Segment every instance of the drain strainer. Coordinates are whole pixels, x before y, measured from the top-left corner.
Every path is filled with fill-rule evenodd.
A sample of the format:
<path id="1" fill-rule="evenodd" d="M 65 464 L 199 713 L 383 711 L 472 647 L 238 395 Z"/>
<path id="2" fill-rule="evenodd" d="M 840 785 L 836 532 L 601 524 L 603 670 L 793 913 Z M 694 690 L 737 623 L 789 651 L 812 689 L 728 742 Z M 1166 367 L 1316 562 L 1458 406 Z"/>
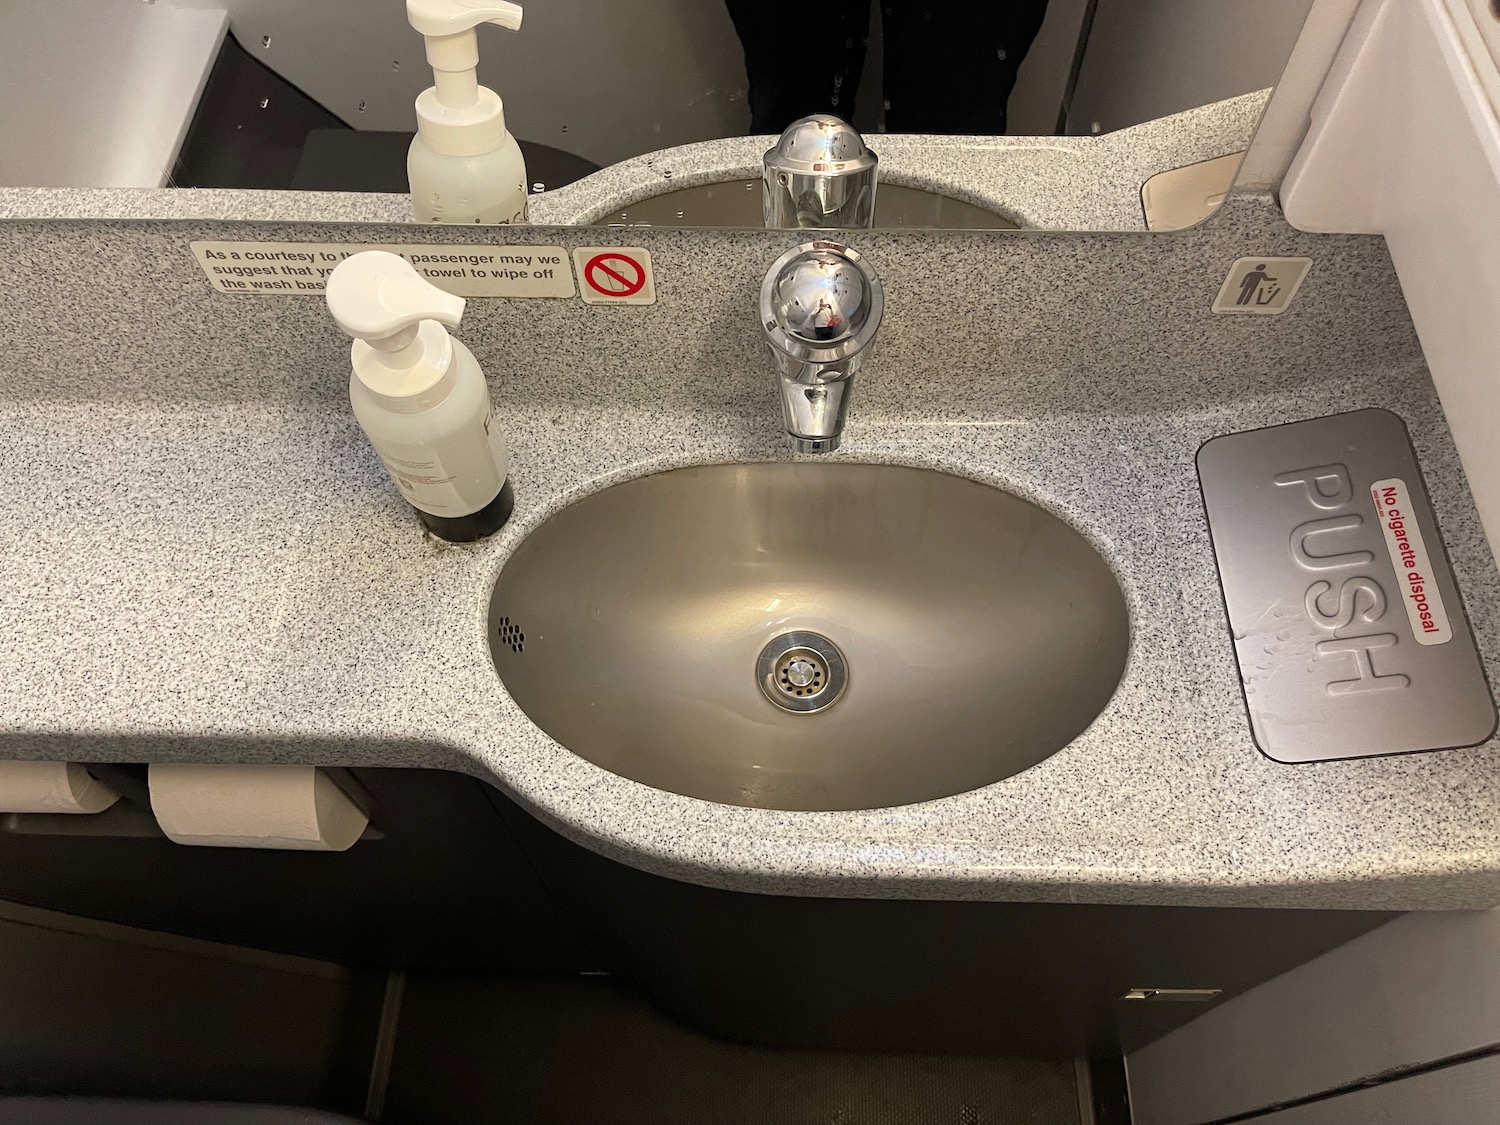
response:
<path id="1" fill-rule="evenodd" d="M 847 667 L 841 651 L 827 638 L 813 632 L 790 632 L 775 638 L 761 651 L 757 664 L 757 680 L 762 692 L 770 702 L 787 711 L 805 713 L 820 711 L 833 704 L 843 692 L 847 683 Z"/>

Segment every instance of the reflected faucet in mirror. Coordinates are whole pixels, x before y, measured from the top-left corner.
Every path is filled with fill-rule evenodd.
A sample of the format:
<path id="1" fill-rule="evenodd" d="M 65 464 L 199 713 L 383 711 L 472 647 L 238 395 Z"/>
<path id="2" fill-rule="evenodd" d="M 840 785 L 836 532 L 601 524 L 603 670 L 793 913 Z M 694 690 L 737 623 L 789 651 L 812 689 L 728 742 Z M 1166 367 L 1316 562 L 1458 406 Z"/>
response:
<path id="1" fill-rule="evenodd" d="M 873 226 L 878 175 L 878 156 L 868 148 L 859 132 L 834 114 L 818 113 L 791 123 L 763 158 L 763 202 L 765 227 L 772 229 L 803 228 L 869 228 Z"/>

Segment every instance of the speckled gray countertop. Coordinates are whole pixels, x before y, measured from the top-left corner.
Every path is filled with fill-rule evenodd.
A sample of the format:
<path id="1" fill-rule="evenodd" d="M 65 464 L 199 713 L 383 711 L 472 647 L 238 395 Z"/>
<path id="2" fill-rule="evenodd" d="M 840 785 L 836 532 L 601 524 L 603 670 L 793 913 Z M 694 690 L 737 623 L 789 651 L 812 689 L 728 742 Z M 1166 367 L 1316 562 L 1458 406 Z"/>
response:
<path id="1" fill-rule="evenodd" d="M 1408 420 L 1482 653 L 1492 670 L 1500 653 L 1500 582 L 1380 240 L 1291 232 L 1266 199 L 1239 201 L 1206 226 L 1177 236 L 867 235 L 859 246 L 887 279 L 890 302 L 878 354 L 862 377 L 843 458 L 931 466 L 1007 488 L 1056 512 L 1094 540 L 1118 572 L 1134 618 L 1131 660 L 1118 694 L 1086 734 L 1036 767 L 977 791 L 917 805 L 861 812 L 793 813 L 714 805 L 637 785 L 572 755 L 535 728 L 508 696 L 488 660 L 484 612 L 494 579 L 520 540 L 559 507 L 617 481 L 677 465 L 785 457 L 770 369 L 752 319 L 758 277 L 789 235 L 626 232 L 653 250 L 662 302 L 649 308 L 601 310 L 578 301 L 474 302 L 460 334 L 486 366 L 513 449 L 516 516 L 491 542 L 456 549 L 427 542 L 361 436 L 345 402 L 346 349 L 316 299 L 213 295 L 185 248 L 191 238 L 247 237 L 253 226 L 221 224 L 0 224 L 0 250 L 15 275 L 0 328 L 0 474 L 13 484 L 0 497 L 0 757 L 80 760 L 278 762 L 447 768 L 490 779 L 569 837 L 639 868 L 713 885 L 787 894 L 1400 909 L 1485 907 L 1500 902 L 1500 762 L 1495 747 L 1292 767 L 1267 760 L 1252 744 L 1193 467 L 1198 445 L 1217 434 L 1379 404 Z M 1281 318 L 1214 317 L 1206 310 L 1229 262 L 1245 251 L 1312 254 L 1318 263 L 1293 310 Z M 81 287 L 69 263 L 86 255 L 115 287 Z M 578 241 L 577 234 L 515 231 L 496 240 Z M 932 316 L 963 301 L 935 348 Z M 314 242 L 342 233 L 325 225 L 300 231 Z M 298 237 L 298 227 L 266 227 L 266 239 Z M 473 235 L 434 227 L 424 237 L 455 240 Z M 349 228 L 350 240 L 378 238 L 379 228 Z"/>

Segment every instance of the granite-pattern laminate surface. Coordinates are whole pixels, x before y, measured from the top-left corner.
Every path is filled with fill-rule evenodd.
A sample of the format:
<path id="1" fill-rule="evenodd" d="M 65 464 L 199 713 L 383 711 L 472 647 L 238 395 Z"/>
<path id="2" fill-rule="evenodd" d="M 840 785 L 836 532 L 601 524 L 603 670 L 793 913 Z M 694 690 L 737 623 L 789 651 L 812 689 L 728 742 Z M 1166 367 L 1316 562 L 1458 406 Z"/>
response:
<path id="1" fill-rule="evenodd" d="M 424 539 L 348 413 L 346 347 L 317 299 L 213 294 L 186 249 L 192 238 L 377 242 L 382 227 L 50 222 L 0 224 L 0 469 L 15 486 L 0 495 L 0 757 L 302 763 L 455 768 L 495 782 L 564 834 L 604 854 L 657 873 L 743 890 L 820 895 L 1403 909 L 1482 907 L 1500 902 L 1500 762 L 1495 747 L 1293 767 L 1266 760 L 1251 742 L 1194 470 L 1196 448 L 1212 435 L 1379 404 L 1408 420 L 1486 665 L 1500 657 L 1500 583 L 1381 240 L 1305 235 L 1286 227 L 1267 198 L 1237 198 L 1208 224 L 1177 235 L 866 234 L 856 243 L 887 281 L 888 311 L 877 353 L 860 379 L 844 458 L 936 467 L 1007 488 L 1061 515 L 1093 540 L 1117 570 L 1134 618 L 1130 664 L 1117 696 L 1082 738 L 1030 770 L 970 793 L 912 806 L 859 812 L 791 813 L 715 805 L 644 787 L 595 767 L 550 740 L 518 710 L 488 662 L 484 618 L 489 589 L 514 547 L 551 512 L 610 483 L 677 465 L 784 458 L 776 401 L 753 310 L 761 273 L 794 236 L 772 232 L 486 230 L 488 242 L 643 243 L 653 252 L 661 301 L 652 307 L 602 308 L 577 301 L 473 301 L 460 334 L 486 367 L 513 449 L 517 513 L 504 531 L 483 545 L 441 548 Z M 1293 309 L 1282 318 L 1214 317 L 1207 309 L 1231 261 L 1245 253 L 1311 255 L 1316 264 Z M 423 228 L 427 241 L 474 241 L 469 229 Z"/>
<path id="2" fill-rule="evenodd" d="M 881 175 L 886 182 L 929 189 L 1003 213 L 1030 228 L 1089 231 L 1145 230 L 1140 188 L 1152 175 L 1246 149 L 1271 92 L 1266 89 L 1097 137 L 946 137 L 887 134 L 869 139 L 881 156 Z M 222 219 L 249 222 L 411 223 L 409 197 L 393 194 L 212 189 L 0 189 L 0 219 Z M 585 225 L 601 220 L 620 208 L 665 191 L 740 178 L 759 178 L 762 156 L 775 138 L 754 135 L 680 146 L 616 164 L 565 187 L 531 196 L 530 213 L 533 224 Z"/>

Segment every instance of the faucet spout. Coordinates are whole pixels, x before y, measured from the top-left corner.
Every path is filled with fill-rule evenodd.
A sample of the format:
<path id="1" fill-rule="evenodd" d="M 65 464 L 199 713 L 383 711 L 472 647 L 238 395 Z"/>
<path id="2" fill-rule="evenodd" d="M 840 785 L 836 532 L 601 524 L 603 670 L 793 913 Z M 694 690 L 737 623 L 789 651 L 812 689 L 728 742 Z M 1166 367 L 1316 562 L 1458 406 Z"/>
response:
<path id="1" fill-rule="evenodd" d="M 794 248 L 776 261 L 766 275 L 761 294 L 761 324 L 776 365 L 784 426 L 794 452 L 829 453 L 839 447 L 847 420 L 854 378 L 864 363 L 879 327 L 884 307 L 883 288 L 876 273 L 856 251 L 833 241 L 817 241 Z"/>
<path id="2" fill-rule="evenodd" d="M 846 423 L 855 374 L 861 363 L 861 356 L 855 356 L 840 363 L 824 365 L 789 360 L 778 370 L 784 426 L 794 451 L 802 453 L 832 452 L 839 447 Z"/>

